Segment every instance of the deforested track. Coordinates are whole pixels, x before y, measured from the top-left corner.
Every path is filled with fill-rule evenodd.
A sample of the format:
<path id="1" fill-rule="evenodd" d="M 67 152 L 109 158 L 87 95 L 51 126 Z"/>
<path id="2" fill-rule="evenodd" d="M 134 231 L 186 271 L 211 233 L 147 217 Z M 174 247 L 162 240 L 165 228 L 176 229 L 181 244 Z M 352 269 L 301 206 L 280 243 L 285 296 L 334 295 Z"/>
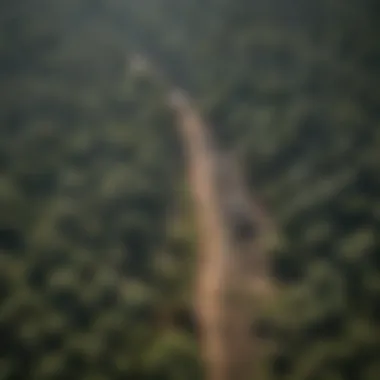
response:
<path id="1" fill-rule="evenodd" d="M 273 228 L 268 217 L 258 202 L 252 202 L 244 184 L 237 162 L 230 156 L 218 151 L 205 123 L 182 91 L 174 89 L 170 95 L 170 103 L 177 115 L 177 128 L 184 146 L 188 172 L 188 181 L 193 195 L 195 216 L 197 222 L 199 243 L 198 250 L 198 265 L 196 269 L 195 306 L 201 331 L 201 345 L 206 371 L 206 380 L 250 380 L 255 371 L 255 362 L 258 358 L 257 343 L 251 331 L 254 316 L 252 312 L 255 296 L 267 295 L 271 288 L 264 248 L 261 239 L 265 232 Z"/>
<path id="2" fill-rule="evenodd" d="M 200 347 L 205 370 L 205 380 L 250 380 L 254 376 L 256 363 L 259 359 L 259 348 L 251 329 L 254 316 L 255 296 L 267 295 L 271 288 L 271 283 L 267 269 L 267 258 L 261 240 L 262 235 L 273 227 L 258 201 L 252 202 L 252 198 L 246 188 L 237 162 L 229 155 L 222 152 L 217 148 L 206 124 L 185 92 L 172 86 L 168 86 L 168 102 L 176 117 L 176 127 L 183 147 L 187 168 L 187 177 L 193 200 L 194 212 L 198 234 L 198 253 L 194 289 L 194 309 L 200 332 Z M 154 68 L 154 72 L 159 71 L 140 56 L 136 61 L 140 67 Z"/>
<path id="3" fill-rule="evenodd" d="M 197 115 L 192 109 L 187 99 L 180 93 L 172 92 L 171 97 L 171 103 L 178 116 L 178 129 L 184 145 L 186 159 L 188 166 L 188 180 L 193 196 L 199 243 L 198 265 L 196 269 L 196 280 L 194 297 L 195 309 L 200 327 L 201 347 L 206 369 L 206 379 L 213 380 L 227 380 L 226 374 L 229 366 L 228 350 L 225 344 L 223 297 L 225 293 L 228 249 L 221 210 L 218 204 L 214 176 L 216 165 L 216 156 L 211 145 L 211 140 Z"/>

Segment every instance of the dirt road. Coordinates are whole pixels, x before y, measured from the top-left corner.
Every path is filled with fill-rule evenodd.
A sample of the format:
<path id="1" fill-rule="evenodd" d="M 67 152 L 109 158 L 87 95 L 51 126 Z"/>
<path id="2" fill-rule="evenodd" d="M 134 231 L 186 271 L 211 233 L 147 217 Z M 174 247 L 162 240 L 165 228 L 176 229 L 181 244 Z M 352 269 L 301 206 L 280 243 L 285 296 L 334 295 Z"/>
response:
<path id="1" fill-rule="evenodd" d="M 228 380 L 225 376 L 228 366 L 228 354 L 220 327 L 223 326 L 223 298 L 227 263 L 225 259 L 228 255 L 228 248 L 221 212 L 217 202 L 217 196 L 213 180 L 216 162 L 216 157 L 211 145 L 211 139 L 198 116 L 193 110 L 187 98 L 180 91 L 172 92 L 170 101 L 178 117 L 178 129 L 183 142 L 188 170 L 188 179 L 194 202 L 195 214 L 198 230 L 199 253 L 196 270 L 197 276 L 195 287 L 194 302 L 201 332 L 201 347 L 206 368 L 206 380 Z"/>
<path id="2" fill-rule="evenodd" d="M 194 202 L 194 209 L 198 230 L 198 254 L 194 300 L 195 309 L 201 330 L 201 348 L 206 369 L 206 380 L 247 380 L 252 378 L 256 344 L 250 331 L 252 324 L 251 306 L 247 290 L 258 290 L 260 286 L 265 289 L 267 276 L 263 256 L 257 255 L 262 249 L 256 235 L 242 244 L 231 236 L 230 222 L 226 217 L 223 202 L 222 191 L 218 177 L 222 161 L 204 122 L 186 95 L 180 90 L 172 90 L 169 102 L 177 117 L 177 126 L 184 148 L 188 172 L 188 179 Z M 267 225 L 264 213 L 257 205 L 248 204 L 246 208 L 253 216 L 258 232 Z M 243 190 L 244 185 L 239 182 L 238 170 L 233 170 L 233 175 L 228 178 L 228 183 Z M 242 194 L 240 199 L 249 199 L 249 194 Z"/>
<path id="3" fill-rule="evenodd" d="M 145 57 L 138 54 L 131 61 L 131 68 L 135 73 L 148 72 L 161 80 L 169 90 L 168 101 L 177 118 L 176 126 L 184 151 L 189 187 L 192 194 L 195 220 L 198 232 L 198 253 L 194 289 L 194 310 L 197 317 L 200 331 L 200 347 L 205 368 L 205 380 L 250 380 L 255 372 L 254 366 L 258 360 L 258 343 L 252 335 L 251 330 L 253 319 L 252 310 L 255 305 L 254 299 L 257 294 L 266 295 L 270 289 L 263 247 L 260 240 L 263 231 L 268 229 L 269 221 L 258 201 L 252 202 L 236 163 L 232 165 L 229 157 L 222 154 L 217 148 L 206 124 L 186 93 L 170 84 L 169 77 Z M 231 204 L 235 204 L 236 199 L 242 202 L 238 208 L 243 209 L 253 221 L 254 235 L 244 239 L 234 237 L 231 213 Z"/>

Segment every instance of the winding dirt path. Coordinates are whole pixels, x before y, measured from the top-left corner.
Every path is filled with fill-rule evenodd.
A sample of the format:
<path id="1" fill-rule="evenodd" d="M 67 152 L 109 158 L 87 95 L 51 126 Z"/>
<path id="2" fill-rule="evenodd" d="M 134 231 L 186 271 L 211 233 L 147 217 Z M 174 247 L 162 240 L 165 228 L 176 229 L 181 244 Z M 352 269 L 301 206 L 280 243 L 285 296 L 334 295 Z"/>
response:
<path id="1" fill-rule="evenodd" d="M 230 226 L 223 208 L 223 192 L 218 176 L 222 162 L 218 151 L 213 145 L 212 137 L 208 135 L 207 127 L 184 93 L 174 89 L 170 95 L 170 104 L 176 113 L 178 131 L 183 142 L 187 163 L 189 185 L 193 195 L 194 209 L 198 230 L 198 265 L 196 269 L 195 297 L 194 302 L 201 332 L 200 344 L 206 369 L 206 380 L 247 380 L 252 378 L 254 361 L 257 357 L 255 340 L 250 330 L 253 322 L 251 308 L 255 291 L 267 290 L 268 279 L 265 262 L 262 255 L 257 254 L 263 250 L 256 236 L 243 244 L 233 239 Z M 254 215 L 254 220 L 259 229 L 268 227 L 268 221 L 262 209 L 249 203 L 247 212 Z M 244 185 L 240 180 L 238 168 L 231 167 L 232 176 L 226 180 L 244 193 Z M 249 195 L 245 193 L 240 195 L 241 199 L 249 199 Z"/>
<path id="2" fill-rule="evenodd" d="M 201 346 L 206 367 L 206 380 L 224 380 L 228 364 L 228 353 L 225 348 L 225 343 L 220 330 L 223 325 L 223 298 L 226 273 L 227 269 L 225 259 L 228 255 L 226 237 L 220 209 L 217 201 L 218 197 L 213 181 L 216 162 L 216 158 L 211 145 L 211 140 L 199 117 L 193 110 L 189 101 L 178 91 L 171 94 L 171 104 L 176 112 L 178 119 L 177 126 L 185 149 L 186 161 L 188 165 L 188 179 L 192 193 L 198 230 L 199 248 L 198 266 L 196 270 L 197 276 L 194 303 L 201 331 Z"/>
<path id="3" fill-rule="evenodd" d="M 195 218 L 198 232 L 198 257 L 197 261 L 194 296 L 194 308 L 200 331 L 200 347 L 205 368 L 205 380 L 251 380 L 256 372 L 256 365 L 259 360 L 259 343 L 252 334 L 252 327 L 256 295 L 260 297 L 271 295 L 272 283 L 268 275 L 265 248 L 260 239 L 266 231 L 273 230 L 273 225 L 258 201 L 252 202 L 251 195 L 247 190 L 238 164 L 215 147 L 207 125 L 192 104 L 189 98 L 182 90 L 170 85 L 168 78 L 144 56 L 138 55 L 131 62 L 132 70 L 152 72 L 154 76 L 161 79 L 169 89 L 168 102 L 177 117 L 176 127 L 184 150 L 189 186 L 192 194 Z M 256 234 L 247 239 L 238 239 L 234 236 L 230 214 L 227 206 L 231 199 L 231 193 L 244 202 L 241 206 L 254 222 Z"/>

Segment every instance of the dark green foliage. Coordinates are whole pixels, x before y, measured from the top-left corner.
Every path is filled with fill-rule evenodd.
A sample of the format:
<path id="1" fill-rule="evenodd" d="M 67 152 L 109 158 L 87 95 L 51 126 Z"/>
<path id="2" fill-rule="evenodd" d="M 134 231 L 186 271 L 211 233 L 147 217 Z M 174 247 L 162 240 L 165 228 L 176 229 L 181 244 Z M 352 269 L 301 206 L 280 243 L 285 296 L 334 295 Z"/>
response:
<path id="1" fill-rule="evenodd" d="M 2 90 L 0 116 L 0 379 L 201 379 L 195 329 L 190 311 L 189 281 L 191 277 L 194 239 L 186 191 L 182 191 L 182 160 L 171 114 L 164 105 L 166 84 L 150 75 L 136 76 L 127 71 L 128 53 L 142 51 L 169 81 L 188 90 L 211 123 L 215 137 L 222 146 L 235 149 L 243 159 L 250 184 L 266 202 L 280 228 L 284 244 L 273 253 L 273 272 L 286 287 L 277 306 L 255 329 L 276 342 L 276 352 L 268 356 L 267 379 L 376 380 L 379 372 L 380 268 L 379 248 L 380 209 L 379 56 L 377 17 L 379 8 L 376 1 L 232 1 L 228 0 L 60 1 L 3 1 L 0 13 L 0 83 Z"/>
<path id="2" fill-rule="evenodd" d="M 102 2 L 66 2 L 33 1 L 31 6 L 2 5 L 1 18 L 1 87 L 6 90 L 2 94 L 0 154 L 0 275 L 1 283 L 0 332 L 0 378 L 5 379 L 143 379 L 161 377 L 160 357 L 151 366 L 145 365 L 150 350 L 160 346 L 164 333 L 156 320 L 161 308 L 159 300 L 165 296 L 165 287 L 155 278 L 162 273 L 154 268 L 152 259 L 167 243 L 166 226 L 180 173 L 181 163 L 171 113 L 166 109 L 160 86 L 153 78 L 131 77 L 127 70 L 127 53 L 121 36 L 102 12 Z M 174 359 L 181 369 L 182 362 L 196 371 L 196 356 L 185 347 L 194 345 L 194 340 L 181 333 L 174 343 L 175 351 L 183 346 L 183 356 Z M 167 342 L 166 363 L 173 356 L 171 342 Z M 165 364 L 165 378 L 174 378 L 169 364 Z M 195 376 L 185 372 L 184 379 Z"/>

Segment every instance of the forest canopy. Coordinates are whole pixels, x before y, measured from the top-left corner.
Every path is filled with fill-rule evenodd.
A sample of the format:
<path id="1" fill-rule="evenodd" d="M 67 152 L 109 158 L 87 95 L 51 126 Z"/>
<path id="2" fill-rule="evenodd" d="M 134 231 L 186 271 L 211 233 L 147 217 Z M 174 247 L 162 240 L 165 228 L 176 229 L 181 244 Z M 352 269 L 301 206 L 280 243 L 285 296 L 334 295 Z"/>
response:
<path id="1" fill-rule="evenodd" d="M 322 380 L 377 380 L 379 371 L 380 317 L 380 127 L 380 52 L 377 16 L 380 10 L 376 1 L 330 0 L 316 2 L 292 1 L 203 0 L 77 1 L 3 1 L 0 7 L 0 79 L 1 93 L 0 126 L 0 379 L 9 380 L 103 380 L 139 379 L 173 380 L 202 379 L 202 368 L 191 308 L 190 286 L 194 268 L 195 236 L 183 153 L 175 128 L 175 120 L 165 101 L 168 83 L 187 91 L 211 126 L 213 135 L 221 146 L 236 152 L 243 162 L 250 189 L 261 195 L 280 228 L 285 243 L 271 255 L 272 271 L 285 290 L 275 309 L 262 316 L 261 332 L 278 347 L 267 359 L 263 379 Z M 129 60 L 137 52 L 145 54 L 163 76 L 130 72 Z"/>

